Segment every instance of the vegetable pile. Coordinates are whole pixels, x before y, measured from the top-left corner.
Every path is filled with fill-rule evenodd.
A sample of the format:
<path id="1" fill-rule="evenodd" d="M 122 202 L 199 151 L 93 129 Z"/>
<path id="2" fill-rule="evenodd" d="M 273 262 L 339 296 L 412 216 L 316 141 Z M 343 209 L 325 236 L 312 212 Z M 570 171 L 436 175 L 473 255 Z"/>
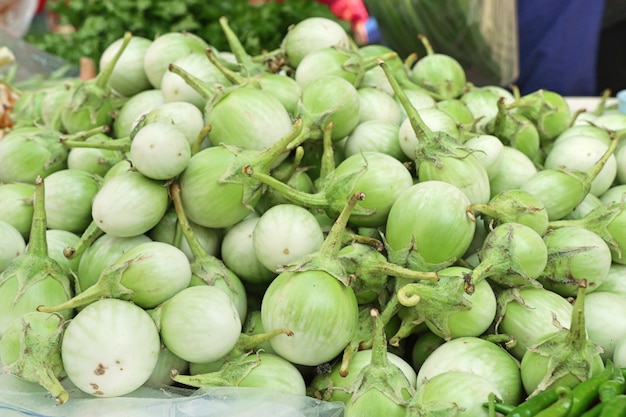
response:
<path id="1" fill-rule="evenodd" d="M 93 80 L 65 79 L 44 87 L 17 91 L 10 124 L 0 145 L 0 357 L 5 372 L 44 387 L 59 405 L 70 400 L 63 379 L 95 397 L 124 396 L 143 386 L 194 388 L 216 386 L 258 387 L 345 403 L 345 416 L 426 416 L 535 415 L 548 406 L 570 416 L 601 407 L 624 405 L 626 353 L 626 235 L 624 201 L 626 190 L 626 116 L 601 103 L 595 111 L 571 112 L 564 97 L 544 89 L 522 96 L 514 89 L 468 84 L 463 67 L 452 57 L 435 52 L 423 36 L 425 55 L 402 61 L 394 51 L 382 45 L 355 46 L 342 26 L 327 18 L 308 18 L 289 27 L 279 48 L 262 55 L 249 55 L 224 17 L 219 21 L 229 48 L 219 49 L 200 37 L 175 30 L 150 39 L 125 33 L 102 53 L 98 75 Z"/>

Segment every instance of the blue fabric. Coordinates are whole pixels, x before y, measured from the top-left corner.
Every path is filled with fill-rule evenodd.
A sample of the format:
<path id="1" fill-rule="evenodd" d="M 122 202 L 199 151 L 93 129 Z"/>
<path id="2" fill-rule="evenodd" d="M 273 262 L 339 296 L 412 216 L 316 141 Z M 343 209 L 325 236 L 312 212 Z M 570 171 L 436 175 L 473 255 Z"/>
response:
<path id="1" fill-rule="evenodd" d="M 605 0 L 517 0 L 519 43 L 520 75 L 516 83 L 523 95 L 541 88 L 554 91 L 564 96 L 594 96 L 600 94 L 596 89 L 596 66 L 598 45 Z"/>

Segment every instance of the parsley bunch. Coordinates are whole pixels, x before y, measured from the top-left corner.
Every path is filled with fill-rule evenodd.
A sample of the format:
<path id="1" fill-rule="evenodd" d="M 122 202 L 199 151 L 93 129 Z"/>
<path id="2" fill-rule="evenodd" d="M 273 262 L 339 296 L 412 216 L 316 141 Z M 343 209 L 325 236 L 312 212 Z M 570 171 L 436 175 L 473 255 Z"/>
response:
<path id="1" fill-rule="evenodd" d="M 218 21 L 221 16 L 228 17 L 230 26 L 239 37 L 249 54 L 254 55 L 278 48 L 289 26 L 311 16 L 327 17 L 339 22 L 348 29 L 349 24 L 338 20 L 330 11 L 327 5 L 310 0 L 264 1 L 237 0 L 223 1 L 189 0 L 56 0 L 47 2 L 47 9 L 58 16 L 60 27 L 73 28 L 73 31 L 31 31 L 24 39 L 45 51 L 75 63 L 82 57 L 89 57 L 97 61 L 108 45 L 123 36 L 125 31 L 131 31 L 133 35 L 153 39 L 160 34 L 175 31 L 186 31 L 198 35 L 219 50 L 229 50 Z"/>

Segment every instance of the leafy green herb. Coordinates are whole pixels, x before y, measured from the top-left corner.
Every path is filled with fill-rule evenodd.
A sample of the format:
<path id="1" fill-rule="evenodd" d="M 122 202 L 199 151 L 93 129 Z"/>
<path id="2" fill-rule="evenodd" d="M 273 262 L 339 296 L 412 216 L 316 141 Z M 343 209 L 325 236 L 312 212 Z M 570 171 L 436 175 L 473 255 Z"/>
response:
<path id="1" fill-rule="evenodd" d="M 89 57 L 97 61 L 106 47 L 116 39 L 123 37 L 125 31 L 130 31 L 133 35 L 153 39 L 160 34 L 175 31 L 186 31 L 198 35 L 220 51 L 229 49 L 218 20 L 222 15 L 228 17 L 230 25 L 250 55 L 258 55 L 264 51 L 278 48 L 289 26 L 307 17 L 318 16 L 330 18 L 349 28 L 349 24 L 336 18 L 325 4 L 309 0 L 269 1 L 234 0 L 226 1 L 182 0 L 173 2 L 169 0 L 74 0 L 68 1 L 56 0 L 47 3 L 48 10 L 57 15 L 59 27 L 74 28 L 74 31 L 30 31 L 24 39 L 45 51 L 75 63 L 82 57 Z"/>

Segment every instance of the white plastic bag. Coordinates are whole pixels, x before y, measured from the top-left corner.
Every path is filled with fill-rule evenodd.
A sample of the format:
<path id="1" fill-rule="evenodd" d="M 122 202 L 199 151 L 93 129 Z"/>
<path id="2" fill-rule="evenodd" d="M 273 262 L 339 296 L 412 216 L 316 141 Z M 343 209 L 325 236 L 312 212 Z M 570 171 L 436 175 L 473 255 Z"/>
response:
<path id="1" fill-rule="evenodd" d="M 125 397 L 99 398 L 83 393 L 66 381 L 63 383 L 70 395 L 70 399 L 64 404 L 56 405 L 54 399 L 39 385 L 22 381 L 5 373 L 0 373 L 0 416 L 5 417 L 342 417 L 344 408 L 343 403 L 321 401 L 305 396 L 285 394 L 276 391 L 253 388 L 209 388 L 192 391 L 170 387 L 163 389 L 143 387 Z"/>
<path id="2" fill-rule="evenodd" d="M 16 37 L 20 38 L 24 36 L 30 28 L 31 22 L 35 14 L 38 4 L 38 0 L 0 0 L 0 27 L 4 29 L 9 33 Z"/>

